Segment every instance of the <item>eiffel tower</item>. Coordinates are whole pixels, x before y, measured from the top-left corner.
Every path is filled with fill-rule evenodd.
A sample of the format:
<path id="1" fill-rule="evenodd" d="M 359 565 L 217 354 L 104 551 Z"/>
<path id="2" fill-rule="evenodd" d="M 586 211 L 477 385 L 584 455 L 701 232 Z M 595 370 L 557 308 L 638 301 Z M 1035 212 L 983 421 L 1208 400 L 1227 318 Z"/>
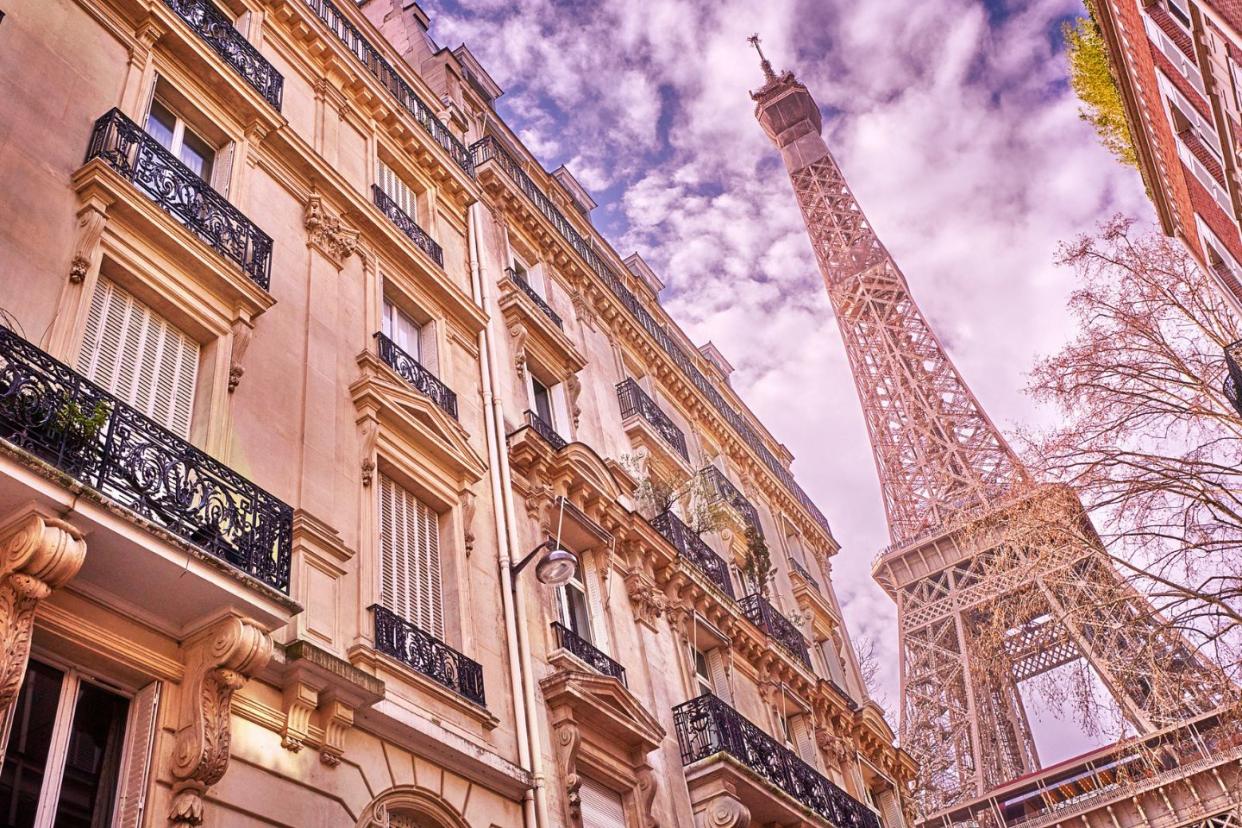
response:
<path id="1" fill-rule="evenodd" d="M 1035 482 L 966 384 L 911 295 L 906 279 L 869 223 L 821 135 L 821 114 L 809 91 L 788 71 L 776 74 L 753 37 L 766 81 L 753 95 L 758 121 L 784 160 L 842 334 L 865 419 L 880 480 L 891 543 L 873 566 L 873 576 L 897 604 L 900 642 L 902 744 L 923 766 L 918 800 L 926 824 L 961 824 L 970 803 L 989 803 L 963 824 L 1004 823 L 1007 805 L 990 793 L 1043 770 L 1018 687 L 1021 682 L 1085 658 L 1139 737 L 1203 718 L 1220 707 L 1227 684 L 1218 668 L 1202 660 L 1110 563 L 1073 491 Z M 1040 535 L 1057 548 L 1001 549 L 1003 542 L 970 527 L 1010 525 L 1035 504 L 1043 504 L 1063 531 Z M 1007 623 L 1004 647 L 985 651 L 975 632 L 985 618 Z"/>

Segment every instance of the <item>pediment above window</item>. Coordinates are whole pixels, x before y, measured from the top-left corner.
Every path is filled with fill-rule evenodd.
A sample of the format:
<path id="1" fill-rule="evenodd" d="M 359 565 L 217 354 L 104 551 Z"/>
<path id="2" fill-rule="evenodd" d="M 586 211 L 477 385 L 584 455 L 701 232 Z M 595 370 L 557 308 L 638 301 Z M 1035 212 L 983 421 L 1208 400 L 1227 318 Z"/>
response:
<path id="1" fill-rule="evenodd" d="M 366 483 L 375 467 L 375 448 L 378 437 L 384 436 L 385 453 L 394 452 L 407 457 L 411 465 L 426 468 L 455 492 L 481 480 L 486 473 L 486 464 L 470 444 L 465 429 L 428 397 L 415 390 L 397 377 L 370 352 L 364 352 L 357 357 L 362 376 L 350 386 L 351 397 L 359 413 L 358 422 L 364 433 L 363 478 Z"/>

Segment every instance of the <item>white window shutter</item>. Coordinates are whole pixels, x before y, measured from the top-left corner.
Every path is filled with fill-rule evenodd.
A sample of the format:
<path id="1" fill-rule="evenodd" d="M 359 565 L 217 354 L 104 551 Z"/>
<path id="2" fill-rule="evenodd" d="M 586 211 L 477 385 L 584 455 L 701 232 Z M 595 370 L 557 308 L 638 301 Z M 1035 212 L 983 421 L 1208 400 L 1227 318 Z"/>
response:
<path id="1" fill-rule="evenodd" d="M 597 576 L 597 571 L 593 556 L 584 554 L 581 559 L 581 573 L 587 596 L 587 602 L 591 619 L 592 643 L 600 650 L 605 653 L 612 653 L 600 595 L 600 580 Z"/>
<path id="2" fill-rule="evenodd" d="M 124 752 L 119 779 L 119 792 L 113 824 L 119 828 L 137 828 L 141 823 L 147 795 L 150 762 L 155 736 L 158 729 L 158 704 L 160 692 L 160 682 L 152 682 L 140 690 L 131 700 Z"/>
<path id="3" fill-rule="evenodd" d="M 799 758 L 813 767 L 819 768 L 816 761 L 816 750 L 813 731 L 807 714 L 795 716 L 791 722 L 792 734 Z"/>
<path id="4" fill-rule="evenodd" d="M 732 704 L 732 696 L 723 651 L 720 647 L 710 650 L 707 654 L 707 661 L 714 693 L 719 698 L 728 704 Z"/>
<path id="5" fill-rule="evenodd" d="M 879 807 L 885 828 L 903 828 L 903 818 L 898 797 L 895 791 L 890 789 L 881 792 L 878 796 Z"/>
<path id="6" fill-rule="evenodd" d="M 443 638 L 443 597 L 438 535 L 438 516 L 432 509 L 384 475 L 380 475 L 380 528 L 381 564 L 380 603 L 392 612 L 438 638 Z"/>
<path id="7" fill-rule="evenodd" d="M 93 295 L 78 363 L 81 373 L 183 438 L 189 435 L 200 349 L 198 344 L 129 293 L 108 280 L 100 278 Z"/>
<path id="8" fill-rule="evenodd" d="M 628 828 L 623 801 L 620 795 L 589 777 L 583 776 L 581 780 L 581 785 L 579 791 L 581 807 L 581 824 L 593 828 Z"/>
<path id="9" fill-rule="evenodd" d="M 415 195 L 411 189 L 398 175 L 381 160 L 378 164 L 377 176 L 381 190 L 409 217 L 417 223 Z"/>

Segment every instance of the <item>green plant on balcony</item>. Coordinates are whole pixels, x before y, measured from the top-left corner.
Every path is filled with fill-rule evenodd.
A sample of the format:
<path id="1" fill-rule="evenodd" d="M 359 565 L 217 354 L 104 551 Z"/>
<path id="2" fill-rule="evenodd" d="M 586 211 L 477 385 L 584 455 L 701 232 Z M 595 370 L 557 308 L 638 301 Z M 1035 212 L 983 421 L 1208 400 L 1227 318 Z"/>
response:
<path id="1" fill-rule="evenodd" d="M 761 533 L 753 526 L 748 526 L 746 530 L 746 552 L 742 564 L 742 570 L 748 582 L 754 585 L 756 591 L 766 599 L 771 579 L 775 571 L 772 565 L 771 555 L 765 539 Z"/>
<path id="2" fill-rule="evenodd" d="M 66 399 L 59 404 L 51 421 L 57 433 L 62 435 L 66 444 L 79 447 L 87 445 L 96 440 L 112 411 L 111 405 L 106 400 L 97 400 L 88 413 L 76 399 Z"/>
<path id="3" fill-rule="evenodd" d="M 703 475 L 698 473 L 678 480 L 668 481 L 652 475 L 644 457 L 632 454 L 625 454 L 620 457 L 621 465 L 636 482 L 635 496 L 640 514 L 648 519 L 673 510 L 692 532 L 698 536 L 721 529 L 724 525 L 724 518 L 727 505 L 719 501 L 714 501 Z M 702 468 L 707 465 L 706 461 L 699 464 Z"/>

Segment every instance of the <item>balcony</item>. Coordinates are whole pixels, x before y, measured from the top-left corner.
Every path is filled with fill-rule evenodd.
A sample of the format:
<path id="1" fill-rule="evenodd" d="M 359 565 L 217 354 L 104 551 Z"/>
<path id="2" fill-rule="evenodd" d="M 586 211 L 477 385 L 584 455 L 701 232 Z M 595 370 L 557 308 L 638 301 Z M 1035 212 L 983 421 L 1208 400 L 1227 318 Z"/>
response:
<path id="1" fill-rule="evenodd" d="M 331 0 L 303 0 L 307 6 L 370 74 L 386 89 L 400 107 L 404 109 L 451 158 L 468 175 L 474 175 L 471 153 L 439 119 L 434 112 L 360 31 L 345 17 Z"/>
<path id="2" fill-rule="evenodd" d="M 836 828 L 880 828 L 880 821 L 874 812 L 852 797 L 720 699 L 709 693 L 673 708 L 674 724 L 695 812 L 705 809 L 712 795 L 722 788 L 728 790 L 750 811 L 752 824 L 803 825 L 803 812 L 807 810 Z M 772 787 L 777 788 L 785 796 L 773 795 Z"/>
<path id="3" fill-rule="evenodd" d="M 622 685 L 626 685 L 625 670 L 623 666 L 598 649 L 593 644 L 558 622 L 553 622 L 551 626 L 555 633 L 558 646 L 588 665 L 598 673 L 617 679 Z"/>
<path id="4" fill-rule="evenodd" d="M 810 659 L 805 639 L 788 619 L 778 611 L 760 593 L 753 593 L 744 597 L 739 603 L 745 617 L 770 638 L 792 653 L 805 665 L 810 669 Z"/>
<path id="5" fill-rule="evenodd" d="M 1224 352 L 1227 369 L 1227 374 L 1224 381 L 1224 393 L 1237 412 L 1242 416 L 1242 340 L 1238 340 L 1226 347 Z"/>
<path id="6" fill-rule="evenodd" d="M 818 591 L 820 588 L 818 583 L 813 577 L 807 568 L 795 559 L 791 557 L 787 559 L 791 571 L 804 581 L 810 587 Z"/>
<path id="7" fill-rule="evenodd" d="M 49 464 L 115 504 L 125 508 L 262 583 L 288 595 L 289 587 L 293 515 L 292 508 L 10 331 L 0 327 L 0 438 Z"/>
<path id="8" fill-rule="evenodd" d="M 757 510 L 745 495 L 715 466 L 707 466 L 699 472 L 703 477 L 710 501 L 714 503 L 723 503 L 733 511 L 738 519 L 738 529 L 744 532 L 747 527 L 752 528 L 762 537 L 763 533 Z"/>
<path id="9" fill-rule="evenodd" d="M 253 282 L 265 290 L 269 289 L 272 239 L 178 159 L 115 107 L 95 122 L 84 162 L 98 158 L 139 189 L 155 203 L 222 256 L 236 263 Z"/>
<path id="10" fill-rule="evenodd" d="M 443 252 L 440 246 L 377 185 L 372 185 L 373 200 L 376 206 L 391 220 L 394 225 L 422 251 L 432 258 L 439 267 L 443 268 Z"/>
<path id="11" fill-rule="evenodd" d="M 557 328 L 563 331 L 564 327 L 562 319 L 551 307 L 530 285 L 526 278 L 521 276 L 512 268 L 506 268 L 505 273 L 518 289 L 530 299 L 536 306 Z"/>
<path id="12" fill-rule="evenodd" d="M 727 564 L 698 536 L 691 531 L 676 515 L 669 511 L 665 511 L 650 521 L 651 526 L 678 550 L 679 555 L 688 561 L 731 599 L 735 596 Z"/>
<path id="13" fill-rule="evenodd" d="M 283 76 L 248 42 L 234 26 L 234 22 L 224 14 L 209 0 L 165 0 L 166 4 L 208 45 L 236 70 L 241 77 L 278 111 L 282 108 Z"/>
<path id="14" fill-rule="evenodd" d="M 378 651 L 400 662 L 464 698 L 482 707 L 486 707 L 482 668 L 479 664 L 433 636 L 381 606 L 373 605 L 375 632 L 375 646 Z"/>
<path id="15" fill-rule="evenodd" d="M 412 387 L 427 397 L 450 416 L 457 420 L 458 410 L 456 394 L 447 387 L 433 374 L 383 333 L 376 333 L 377 352 L 380 359 L 399 375 Z"/>
<path id="16" fill-rule="evenodd" d="M 555 450 L 559 451 L 568 445 L 567 441 L 557 433 L 553 426 L 533 411 L 528 409 L 525 413 L 527 424 L 544 440 Z"/>
<path id="17" fill-rule="evenodd" d="M 632 316 L 637 325 L 647 333 L 684 375 L 686 380 L 697 389 L 774 476 L 807 511 L 811 518 L 826 533 L 830 531 L 827 519 L 796 481 L 788 468 L 768 447 L 764 438 L 695 365 L 700 356 L 688 354 L 666 329 L 659 323 L 626 286 L 624 280 L 595 250 L 592 243 L 581 235 L 520 165 L 494 138 L 489 136 L 472 145 L 470 151 L 481 183 L 494 192 L 502 185 L 495 171 L 500 172 L 535 209 L 530 220 L 542 219 L 574 250 Z"/>
<path id="18" fill-rule="evenodd" d="M 623 422 L 635 423 L 640 419 L 650 425 L 663 443 L 673 450 L 685 462 L 689 461 L 688 450 L 684 434 L 642 389 L 633 379 L 626 379 L 616 386 Z M 653 449 L 659 446 L 648 445 Z M 630 427 L 625 429 L 630 433 Z"/>

